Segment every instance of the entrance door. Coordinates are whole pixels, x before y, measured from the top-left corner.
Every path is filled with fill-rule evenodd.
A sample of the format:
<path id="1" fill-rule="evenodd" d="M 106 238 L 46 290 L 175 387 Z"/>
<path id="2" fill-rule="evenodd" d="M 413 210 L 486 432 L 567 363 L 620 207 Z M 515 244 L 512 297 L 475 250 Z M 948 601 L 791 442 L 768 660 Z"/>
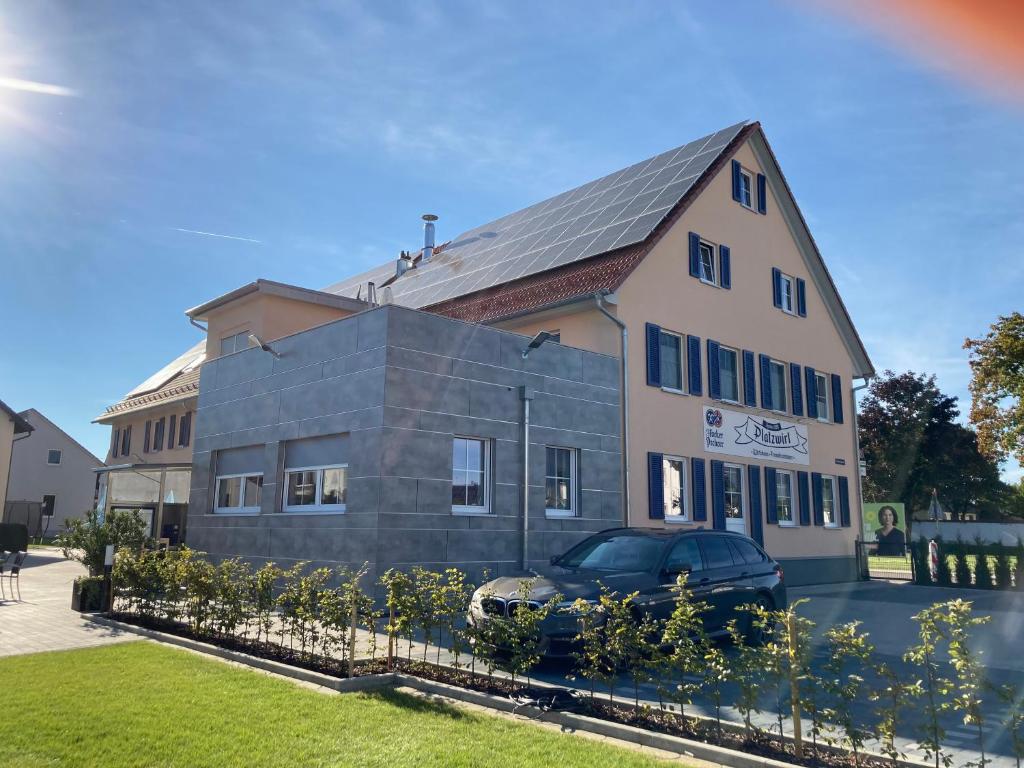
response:
<path id="1" fill-rule="evenodd" d="M 726 525 L 726 530 L 743 534 L 747 534 L 746 517 L 746 507 L 744 489 L 743 466 L 734 464 L 725 464 L 723 469 Z"/>

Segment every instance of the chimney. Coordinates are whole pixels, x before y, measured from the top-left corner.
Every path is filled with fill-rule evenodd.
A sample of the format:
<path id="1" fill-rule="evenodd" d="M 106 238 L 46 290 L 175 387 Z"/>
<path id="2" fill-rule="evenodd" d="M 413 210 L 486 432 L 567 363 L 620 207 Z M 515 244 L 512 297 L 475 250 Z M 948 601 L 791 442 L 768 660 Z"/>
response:
<path id="1" fill-rule="evenodd" d="M 433 222 L 439 219 L 437 216 L 432 214 L 424 214 L 422 218 L 424 222 L 424 246 L 421 259 L 421 263 L 428 263 L 432 260 L 435 242 L 435 227 Z"/>
<path id="2" fill-rule="evenodd" d="M 413 267 L 413 263 L 409 253 L 405 251 L 401 251 L 400 256 L 397 260 L 396 267 L 396 278 L 400 278 L 404 274 Z"/>

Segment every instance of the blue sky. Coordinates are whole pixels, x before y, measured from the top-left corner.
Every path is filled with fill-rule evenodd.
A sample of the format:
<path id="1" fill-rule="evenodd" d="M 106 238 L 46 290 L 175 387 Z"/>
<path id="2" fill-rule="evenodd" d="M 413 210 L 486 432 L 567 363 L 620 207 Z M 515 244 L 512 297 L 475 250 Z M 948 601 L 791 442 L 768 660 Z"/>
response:
<path id="1" fill-rule="evenodd" d="M 439 240 L 741 119 L 760 119 L 877 367 L 936 373 L 941 387 L 969 406 L 963 337 L 982 334 L 997 315 L 1019 309 L 1024 286 L 1023 108 L 964 83 L 850 21 L 804 3 L 753 2 L 277 3 L 267 2 L 57 3 L 0 1 L 0 77 L 59 85 L 58 95 L 0 87 L 0 321 L 7 330 L 0 360 L 0 397 L 16 409 L 37 407 L 96 453 L 104 453 L 109 431 L 90 420 L 199 337 L 183 310 L 259 276 L 319 288 L 418 245 L 421 212 L 437 212 Z"/>

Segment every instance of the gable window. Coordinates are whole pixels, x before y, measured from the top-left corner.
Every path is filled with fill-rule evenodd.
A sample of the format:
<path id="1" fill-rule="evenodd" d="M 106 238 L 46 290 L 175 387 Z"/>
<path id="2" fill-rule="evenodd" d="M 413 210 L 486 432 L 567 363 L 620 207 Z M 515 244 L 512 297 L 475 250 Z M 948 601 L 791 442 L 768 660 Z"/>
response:
<path id="1" fill-rule="evenodd" d="M 47 456 L 47 465 L 60 465 L 62 460 L 62 451 L 58 449 L 49 449 Z"/>
<path id="2" fill-rule="evenodd" d="M 775 473 L 775 509 L 779 525 L 795 525 L 793 497 L 793 476 L 791 472 L 778 469 Z"/>
<path id="3" fill-rule="evenodd" d="M 284 511 L 323 512 L 340 512 L 345 510 L 347 486 L 347 464 L 334 466 L 304 467 L 289 469 L 285 474 L 285 496 Z"/>
<path id="4" fill-rule="evenodd" d="M 683 385 L 683 365 L 681 336 L 661 330 L 659 343 L 660 351 L 660 380 L 662 388 L 670 391 L 681 392 Z"/>
<path id="5" fill-rule="evenodd" d="M 247 349 L 250 345 L 249 337 L 250 333 L 247 329 L 238 333 L 225 337 L 220 340 L 220 355 L 222 356 Z"/>
<path id="6" fill-rule="evenodd" d="M 717 285 L 716 279 L 715 260 L 715 251 L 714 246 L 708 243 L 701 241 L 699 246 L 700 264 L 700 280 L 711 285 Z"/>
<path id="7" fill-rule="evenodd" d="M 213 512 L 220 514 L 231 514 L 258 513 L 260 508 L 262 493 L 263 473 L 218 476 L 217 481 L 217 502 Z"/>
<path id="8" fill-rule="evenodd" d="M 822 507 L 824 523 L 826 527 L 838 527 L 839 524 L 837 512 L 837 485 L 835 476 L 824 475 L 822 478 Z"/>
<path id="9" fill-rule="evenodd" d="M 663 476 L 663 492 L 664 520 L 669 521 L 685 522 L 690 520 L 686 480 L 687 476 L 685 458 L 670 456 L 664 456 L 662 460 Z"/>
<path id="10" fill-rule="evenodd" d="M 489 448 L 488 441 L 476 438 L 456 437 L 453 441 L 452 466 L 452 509 L 456 512 L 481 513 L 489 511 Z"/>
<path id="11" fill-rule="evenodd" d="M 720 345 L 719 350 L 720 388 L 721 399 L 735 403 L 739 403 L 739 367 L 737 350 L 726 347 Z"/>
<path id="12" fill-rule="evenodd" d="M 830 422 L 830 417 L 828 403 L 828 397 L 829 381 L 826 374 L 815 372 L 815 395 L 817 407 L 817 417 L 819 421 Z"/>
<path id="13" fill-rule="evenodd" d="M 546 450 L 545 503 L 547 514 L 554 516 L 575 516 L 577 507 L 576 500 L 578 493 L 577 477 L 578 471 L 577 453 L 574 449 L 548 446 Z"/>
<path id="14" fill-rule="evenodd" d="M 787 397 L 786 364 L 776 360 L 771 360 L 769 364 L 770 378 L 770 387 L 772 399 L 771 408 L 776 411 L 782 412 L 786 412 L 787 406 Z"/>
<path id="15" fill-rule="evenodd" d="M 739 201 L 745 208 L 752 208 L 752 179 L 750 174 L 745 170 L 741 169 L 738 176 L 739 188 Z"/>
<path id="16" fill-rule="evenodd" d="M 795 309 L 794 280 L 791 276 L 784 274 L 780 274 L 779 281 L 781 308 L 784 312 L 791 314 L 795 314 Z"/>

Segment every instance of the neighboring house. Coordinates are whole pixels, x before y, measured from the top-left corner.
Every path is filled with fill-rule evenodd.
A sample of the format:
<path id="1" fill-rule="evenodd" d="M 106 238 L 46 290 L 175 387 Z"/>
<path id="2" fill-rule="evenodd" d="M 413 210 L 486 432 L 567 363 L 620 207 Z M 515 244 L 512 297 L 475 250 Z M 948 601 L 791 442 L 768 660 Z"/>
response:
<path id="1" fill-rule="evenodd" d="M 51 537 L 63 530 L 65 519 L 81 516 L 94 506 L 97 474 L 95 470 L 102 465 L 101 461 L 36 409 L 29 409 L 18 414 L 34 429 L 30 436 L 15 443 L 11 463 L 11 471 L 7 486 L 7 500 L 13 502 L 40 502 L 42 515 L 40 534 Z"/>
<path id="2" fill-rule="evenodd" d="M 14 443 L 31 434 L 33 428 L 21 415 L 14 411 L 2 401 L 0 401 L 0 511 L 6 512 L 7 490 L 12 458 Z"/>
<path id="3" fill-rule="evenodd" d="M 531 456 L 551 458 L 530 477 L 528 525 L 544 543 L 530 549 L 530 564 L 613 519 L 641 526 L 705 526 L 746 532 L 784 563 L 788 584 L 856 579 L 855 543 L 861 526 L 854 380 L 873 377 L 873 368 L 759 123 L 743 123 L 716 132 L 467 232 L 435 248 L 430 216 L 423 250 L 317 292 L 260 280 L 189 312 L 192 322 L 208 321 L 207 359 L 201 376 L 188 541 L 214 554 L 334 563 L 468 562 L 461 542 L 472 541 L 477 561 L 507 572 L 521 563 L 506 547 L 512 524 L 523 520 L 522 504 L 499 500 L 509 484 L 522 418 L 503 398 L 473 397 L 481 381 L 509 391 L 525 383 L 543 422 L 530 443 Z M 359 518 L 381 538 L 393 509 L 407 516 L 402 541 L 416 529 L 426 548 L 408 547 L 399 558 L 378 556 L 379 548 L 346 545 L 346 534 Z M 309 466 L 295 466 L 293 441 L 327 433 L 349 436 Z M 358 453 L 359 475 L 347 467 L 360 429 L 406 434 L 407 443 L 369 440 Z M 355 347 L 321 348 L 318 333 L 350 334 L 361 325 L 388 330 L 365 338 L 355 330 Z M 509 351 L 541 331 L 564 346 L 545 344 L 520 368 Z M 605 365 L 566 365 L 552 348 L 578 359 L 616 359 L 620 382 L 595 378 Z M 623 403 L 615 431 L 582 403 Z M 488 338 L 498 357 L 483 362 L 475 346 L 452 346 L 448 338 Z M 488 500 L 464 518 L 470 471 Z M 408 318 L 400 327 L 433 329 L 428 339 L 392 333 L 392 318 Z M 405 307 L 344 307 L 330 296 Z M 350 481 L 354 492 L 343 505 L 323 502 L 325 486 L 339 499 Z M 431 314 L 469 323 L 452 325 L 424 319 Z M 378 491 L 355 492 L 357 477 Z M 265 349 L 247 349 L 253 332 Z M 235 468 L 231 450 L 249 456 Z M 528 337 L 487 335 L 501 329 Z"/>

